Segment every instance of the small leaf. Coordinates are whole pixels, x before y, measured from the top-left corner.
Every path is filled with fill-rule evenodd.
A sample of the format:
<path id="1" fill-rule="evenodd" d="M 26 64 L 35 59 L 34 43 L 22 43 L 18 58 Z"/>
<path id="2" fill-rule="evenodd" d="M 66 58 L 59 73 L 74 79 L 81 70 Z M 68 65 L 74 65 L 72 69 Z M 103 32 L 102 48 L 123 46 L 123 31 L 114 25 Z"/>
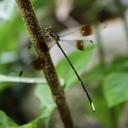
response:
<path id="1" fill-rule="evenodd" d="M 46 128 L 48 127 L 51 116 L 52 113 L 56 106 L 52 98 L 52 96 L 48 85 L 42 85 L 44 86 L 40 85 L 37 85 L 36 89 L 36 93 L 35 91 L 37 97 L 39 98 L 40 102 L 41 116 L 43 117 L 45 125 Z"/>
<path id="2" fill-rule="evenodd" d="M 111 107 L 115 106 L 119 104 L 127 101 L 128 99 L 128 73 L 124 72 L 116 72 L 118 73 L 113 73 L 109 75 L 106 77 L 105 78 L 103 83 L 104 87 L 104 93 L 107 100 L 108 106 Z"/>
<path id="3" fill-rule="evenodd" d="M 122 56 L 124 57 L 119 57 L 113 60 L 111 67 L 112 70 L 125 71 L 125 72 L 128 71 L 128 57 L 126 56 Z"/>
<path id="4" fill-rule="evenodd" d="M 13 127 L 18 125 L 10 118 L 2 111 L 0 111 L 0 128 L 8 128 Z"/>
<path id="5" fill-rule="evenodd" d="M 17 15 L 13 16 L 10 18 L 12 19 L 7 22 L 2 23 L 4 24 L 0 24 L 0 53 L 7 51 L 12 51 L 14 52 L 16 48 L 17 44 L 17 38 L 18 34 L 24 31 L 25 31 L 22 21 L 20 16 L 15 16 Z M 2 45 L 5 43 L 6 43 L 6 45 Z M 14 27 L 17 26 L 19 27 Z"/>
<path id="6" fill-rule="evenodd" d="M 12 127 L 15 128 L 36 128 L 43 127 L 43 119 L 40 117 L 28 123 L 18 127 Z"/>

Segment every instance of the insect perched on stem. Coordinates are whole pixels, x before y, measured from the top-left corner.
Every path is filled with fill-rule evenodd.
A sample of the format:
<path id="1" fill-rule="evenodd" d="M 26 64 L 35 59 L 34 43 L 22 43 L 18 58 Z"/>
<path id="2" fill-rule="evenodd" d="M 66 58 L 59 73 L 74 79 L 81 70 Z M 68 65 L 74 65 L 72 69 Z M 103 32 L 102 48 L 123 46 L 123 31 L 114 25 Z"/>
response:
<path id="1" fill-rule="evenodd" d="M 90 105 L 92 109 L 92 111 L 95 111 L 95 107 L 92 100 L 79 75 L 74 67 L 71 62 L 67 55 L 65 53 L 60 44 L 60 43 L 64 42 L 62 43 L 67 43 L 76 48 L 82 51 L 86 46 L 87 43 L 92 43 L 92 45 L 95 40 L 96 40 L 94 35 L 92 35 L 96 33 L 95 27 L 93 27 L 89 25 L 85 25 L 74 29 L 68 30 L 68 32 L 60 33 L 60 35 L 59 35 L 55 32 L 53 30 L 51 26 L 45 29 L 44 34 L 44 39 L 47 44 L 48 48 L 50 49 L 56 44 L 59 48 L 69 63 L 77 77 L 83 88 L 85 92 L 90 103 Z M 35 59 L 32 63 L 36 70 L 37 69 L 42 69 L 43 67 L 41 58 L 36 58 L 38 59 Z M 105 25 L 104 24 L 100 26 L 100 29 L 103 29 Z M 19 74 L 20 77 L 23 73 L 23 71 L 22 70 Z"/>
<path id="2" fill-rule="evenodd" d="M 90 103 L 90 105 L 92 109 L 93 112 L 95 112 L 95 107 L 91 98 L 87 90 L 84 85 L 84 84 L 81 79 L 79 75 L 76 70 L 72 64 L 70 60 L 62 48 L 60 44 L 59 44 L 61 40 L 62 40 L 58 34 L 54 32 L 51 26 L 50 27 L 45 29 L 45 37 L 47 41 L 51 41 L 53 39 L 62 52 L 65 57 L 69 63 L 71 67 L 76 75 L 82 86 L 85 92 Z M 93 32 L 91 32 L 91 28 L 88 27 L 90 26 L 83 26 L 81 29 L 81 33 L 83 36 L 88 35 L 89 35 Z M 75 44 L 78 49 L 82 50 L 84 46 L 82 38 L 81 39 L 77 39 L 77 37 L 73 37 L 75 38 L 73 39 L 77 41 L 76 44 Z M 48 45 L 50 49 L 51 45 L 54 45 L 52 44 L 48 44 Z M 87 30 L 87 31 L 84 30 L 88 29 Z M 50 42 L 49 42 L 47 43 L 52 43 Z M 92 42 L 91 40 L 90 42 Z"/>

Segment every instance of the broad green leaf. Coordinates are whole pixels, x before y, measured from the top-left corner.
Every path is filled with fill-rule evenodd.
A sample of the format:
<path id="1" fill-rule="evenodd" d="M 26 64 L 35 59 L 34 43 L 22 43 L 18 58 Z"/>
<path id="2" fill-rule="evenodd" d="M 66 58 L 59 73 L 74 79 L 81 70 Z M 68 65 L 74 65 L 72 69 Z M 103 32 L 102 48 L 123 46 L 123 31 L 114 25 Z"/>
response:
<path id="1" fill-rule="evenodd" d="M 99 86 L 104 77 L 105 73 L 107 69 L 106 67 L 102 68 L 100 65 L 96 65 L 96 66 L 92 68 L 89 72 L 85 72 L 82 76 L 82 77 L 83 82 L 85 82 L 89 84 L 89 85 L 93 85 L 93 87 L 95 87 Z"/>
<path id="2" fill-rule="evenodd" d="M 124 57 L 119 57 L 115 59 L 112 63 L 111 69 L 112 71 L 116 70 L 121 71 L 126 71 L 124 72 L 128 71 L 128 56 L 122 56 Z"/>
<path id="3" fill-rule="evenodd" d="M 128 101 L 128 73 L 126 72 L 118 72 L 116 73 L 112 73 L 106 77 L 105 78 L 103 84 L 104 90 L 104 94 L 107 100 L 108 106 L 111 107 L 115 106 L 121 103 Z"/>
<path id="4" fill-rule="evenodd" d="M 40 0 L 33 0 L 34 7 L 37 8 L 41 8 L 42 6 L 42 8 L 47 6 L 51 6 L 49 7 L 53 6 L 54 2 L 55 1 L 47 0 L 42 0 L 44 1 Z"/>
<path id="5" fill-rule="evenodd" d="M 0 111 L 0 128 L 8 128 L 17 126 L 17 124 L 9 117 L 2 111 Z"/>
<path id="6" fill-rule="evenodd" d="M 0 24 L 0 50 L 1 54 L 4 50 L 4 52 L 7 51 L 11 50 L 15 50 L 17 45 L 17 37 L 19 36 L 19 32 L 20 33 L 24 30 L 23 23 L 21 19 L 21 17 L 15 16 L 13 16 L 11 20 L 7 21 L 2 24 Z"/>
<path id="7" fill-rule="evenodd" d="M 87 48 L 83 51 L 76 51 L 69 55 L 69 59 L 71 60 L 71 64 L 72 63 L 79 74 L 80 75 L 86 70 L 86 66 L 89 61 L 92 54 L 93 48 L 95 47 L 89 47 Z M 60 76 L 58 77 L 62 77 L 66 82 L 66 86 L 68 87 L 74 84 L 75 81 L 76 83 L 77 79 L 77 78 L 74 72 L 65 58 L 63 59 L 62 59 L 56 67 L 58 75 Z"/>
<path id="8" fill-rule="evenodd" d="M 82 80 L 86 82 L 90 85 L 96 86 L 95 87 L 99 85 L 106 75 L 110 74 L 112 72 L 118 72 L 116 71 L 120 72 L 118 71 L 128 72 L 128 57 L 120 57 L 115 59 L 114 59 L 112 63 L 108 65 L 106 65 L 103 67 L 102 67 L 99 65 L 94 66 L 89 72 L 85 72 L 82 76 Z"/>
<path id="9" fill-rule="evenodd" d="M 48 127 L 51 116 L 52 113 L 56 106 L 52 98 L 52 96 L 48 85 L 42 85 L 44 86 L 40 85 L 37 85 L 36 88 L 36 92 L 35 92 L 37 97 L 39 98 L 40 102 L 41 116 L 43 117 L 45 125 L 46 128 Z"/>
<path id="10" fill-rule="evenodd" d="M 0 128 L 34 128 L 43 127 L 44 126 L 44 122 L 42 117 L 39 117 L 32 121 L 28 123 L 21 126 L 19 126 L 9 117 L 2 111 L 0 111 Z"/>
<path id="11" fill-rule="evenodd" d="M 111 120 L 110 116 L 111 118 L 110 112 L 107 105 L 106 101 L 101 91 L 100 89 L 98 92 L 93 93 L 93 99 L 96 109 L 95 115 L 93 112 L 92 114 L 94 115 L 91 115 L 96 117 L 96 119 L 98 119 L 100 123 L 101 123 L 103 128 L 110 128 L 111 124 Z"/>

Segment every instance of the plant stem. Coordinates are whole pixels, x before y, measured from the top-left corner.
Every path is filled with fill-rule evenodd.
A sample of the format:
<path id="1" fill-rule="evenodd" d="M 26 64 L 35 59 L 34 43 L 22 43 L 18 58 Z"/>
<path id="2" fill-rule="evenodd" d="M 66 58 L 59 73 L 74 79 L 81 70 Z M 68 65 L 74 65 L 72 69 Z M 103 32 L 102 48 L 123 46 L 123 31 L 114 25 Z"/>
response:
<path id="1" fill-rule="evenodd" d="M 54 99 L 57 105 L 60 115 L 61 118 L 65 128 L 74 128 L 72 120 L 69 109 L 67 103 L 65 99 L 64 92 L 60 85 L 55 69 L 49 53 L 49 50 L 43 38 L 42 32 L 36 17 L 34 10 L 32 6 L 32 4 L 30 0 L 16 0 L 18 6 L 20 11 L 21 15 L 22 16 L 27 28 L 28 32 L 30 36 L 31 42 L 32 40 L 33 46 L 34 46 L 39 57 L 42 58 L 43 71 L 47 81 L 52 93 Z"/>
<path id="2" fill-rule="evenodd" d="M 111 128 L 118 128 L 118 119 L 116 109 L 115 107 L 114 107 L 110 109 L 111 121 Z"/>
<path id="3" fill-rule="evenodd" d="M 118 9 L 119 14 L 123 20 L 124 24 L 124 28 L 126 32 L 127 44 L 127 48 L 128 46 L 128 28 L 127 19 L 125 15 L 126 8 L 121 1 L 122 0 L 114 0 L 115 3 Z"/>
<path id="4" fill-rule="evenodd" d="M 104 55 L 104 48 L 103 48 L 102 40 L 99 31 L 101 31 L 99 29 L 98 23 L 96 23 L 95 28 L 96 28 L 96 38 L 98 43 L 98 55 L 99 55 L 99 61 L 100 61 L 100 64 L 103 67 L 105 66 L 105 55 Z M 97 21 L 96 21 L 97 22 Z"/>

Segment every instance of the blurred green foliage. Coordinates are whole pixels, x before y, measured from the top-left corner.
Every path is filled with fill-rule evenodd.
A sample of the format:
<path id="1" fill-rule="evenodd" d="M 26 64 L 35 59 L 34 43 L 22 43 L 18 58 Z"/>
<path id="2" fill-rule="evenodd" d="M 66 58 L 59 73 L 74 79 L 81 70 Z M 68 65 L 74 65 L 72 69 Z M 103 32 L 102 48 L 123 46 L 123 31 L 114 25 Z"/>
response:
<path id="1" fill-rule="evenodd" d="M 116 110 L 119 106 L 121 108 L 115 116 L 119 117 L 120 113 L 124 109 L 124 105 L 121 105 L 126 103 L 128 99 L 128 57 L 123 57 L 115 58 L 110 64 L 103 67 L 99 65 L 97 65 L 87 72 L 86 70 L 86 66 L 88 63 L 95 47 L 88 47 L 82 52 L 78 51 L 73 52 L 69 57 L 74 66 L 82 77 L 82 80 L 90 86 L 87 87 L 91 90 L 96 108 L 96 113 L 92 114 L 87 108 L 88 104 L 85 104 L 85 114 L 88 112 L 91 116 L 96 118 L 101 123 L 104 128 L 112 128 L 113 124 L 112 126 L 114 116 L 110 109 Z M 18 70 L 23 67 L 19 64 L 20 58 L 18 52 L 19 51 L 24 49 L 20 49 L 19 38 L 22 33 L 26 33 L 26 30 L 24 26 L 23 22 L 21 18 L 18 13 L 16 8 L 9 20 L 1 20 L 0 23 L 0 74 L 11 74 L 12 70 L 14 71 Z M 42 125 L 47 128 L 51 126 L 50 125 L 51 117 L 56 106 L 52 98 L 48 85 L 36 85 L 35 91 L 35 95 L 37 96 L 40 101 L 40 116 L 36 118 L 36 119 L 21 126 L 16 123 L 2 111 L 0 111 L 0 128 L 37 128 Z M 59 78 L 63 78 L 65 82 L 65 92 L 68 91 L 78 84 L 78 81 L 74 73 L 65 59 L 61 59 L 56 68 Z M 47 6 L 54 7 L 55 1 L 47 0 L 41 1 L 43 0 L 33 0 L 34 5 L 36 9 L 43 8 Z M 88 1 L 82 0 L 75 0 L 75 5 L 82 6 L 85 4 L 90 8 L 93 1 L 86 0 Z M 6 83 L 0 83 L 0 93 L 7 89 L 14 84 Z M 11 57 L 3 58 L 6 53 L 10 53 Z M 14 83 L 17 87 L 19 85 Z M 33 72 L 28 72 L 31 73 Z"/>
<path id="2" fill-rule="evenodd" d="M 16 128 L 17 124 L 10 118 L 2 111 L 0 111 L 0 128 L 5 128 L 14 127 L 15 126 Z"/>

